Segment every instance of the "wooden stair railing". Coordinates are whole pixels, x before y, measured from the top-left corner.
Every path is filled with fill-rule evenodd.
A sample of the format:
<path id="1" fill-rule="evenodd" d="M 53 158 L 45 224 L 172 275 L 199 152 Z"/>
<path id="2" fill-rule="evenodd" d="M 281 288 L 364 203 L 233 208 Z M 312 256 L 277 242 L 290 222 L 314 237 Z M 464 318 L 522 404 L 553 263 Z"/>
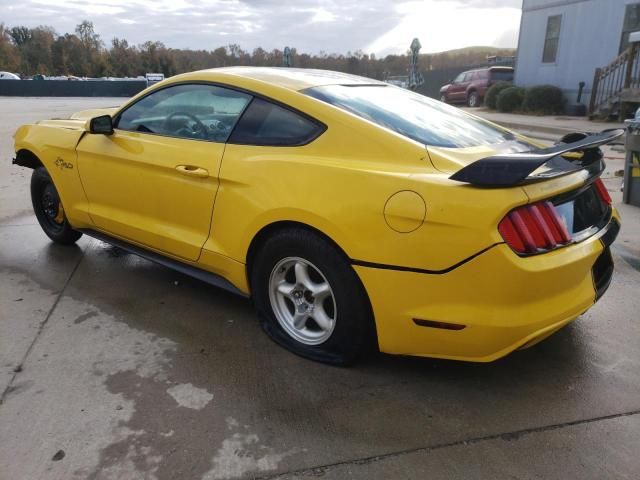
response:
<path id="1" fill-rule="evenodd" d="M 623 91 L 629 89 L 640 89 L 640 46 L 636 43 L 631 43 L 629 47 L 618 56 L 612 63 L 605 67 L 601 68 L 596 68 L 592 87 L 589 111 L 591 115 L 595 114 L 600 108 L 609 104 L 613 101 L 619 98 Z"/>

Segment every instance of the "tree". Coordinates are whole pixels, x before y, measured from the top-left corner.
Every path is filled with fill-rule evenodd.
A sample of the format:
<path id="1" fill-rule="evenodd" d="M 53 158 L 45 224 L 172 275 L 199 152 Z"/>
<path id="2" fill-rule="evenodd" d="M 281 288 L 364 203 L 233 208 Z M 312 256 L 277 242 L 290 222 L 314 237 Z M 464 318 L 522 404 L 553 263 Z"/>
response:
<path id="1" fill-rule="evenodd" d="M 104 76 L 107 72 L 108 67 L 107 60 L 103 54 L 103 44 L 99 35 L 95 32 L 93 23 L 87 20 L 83 20 L 75 29 L 76 35 L 82 46 L 80 54 L 82 58 L 81 67 L 73 74 L 84 76 Z"/>
<path id="2" fill-rule="evenodd" d="M 28 27 L 22 26 L 15 26 L 10 30 L 10 34 L 15 44 L 19 47 L 23 45 L 29 41 L 31 37 L 31 31 Z"/>
<path id="3" fill-rule="evenodd" d="M 125 39 L 113 38 L 111 48 L 108 54 L 109 73 L 114 76 L 125 77 L 137 76 L 143 73 L 138 61 L 139 53 L 135 47 L 131 47 Z"/>
<path id="4" fill-rule="evenodd" d="M 87 20 L 83 20 L 80 24 L 77 25 L 75 30 L 76 34 L 86 49 L 91 50 L 100 50 L 103 45 L 99 35 L 95 32 L 93 23 Z"/>
<path id="5" fill-rule="evenodd" d="M 258 46 L 251 52 L 245 51 L 238 43 L 218 47 L 212 50 L 192 50 L 172 49 L 157 41 L 148 41 L 134 47 L 124 39 L 114 37 L 107 48 L 90 20 L 84 20 L 75 27 L 74 33 L 57 34 L 51 27 L 41 26 L 34 28 L 19 26 L 8 28 L 0 23 L 0 69 L 16 71 L 29 75 L 39 72 L 52 75 L 103 76 L 136 76 L 149 72 L 160 72 L 168 76 L 187 71 L 234 65 L 283 66 L 283 50 L 275 49 L 268 51 Z M 301 52 L 291 47 L 295 67 L 329 69 L 380 79 L 395 75 L 406 75 L 409 62 L 407 55 L 387 55 L 383 59 L 359 50 L 345 55 L 321 51 L 313 55 Z M 472 47 L 441 53 L 420 55 L 418 61 L 420 69 L 424 71 L 454 67 L 468 67 L 485 63 L 487 55 L 514 55 L 514 50 L 483 47 Z"/>
<path id="6" fill-rule="evenodd" d="M 20 55 L 16 47 L 12 42 L 12 37 L 10 31 L 5 27 L 3 23 L 0 23 L 0 70 L 14 72 L 19 71 L 21 60 Z"/>
<path id="7" fill-rule="evenodd" d="M 49 73 L 52 69 L 51 48 L 55 40 L 56 34 L 52 27 L 42 26 L 30 29 L 22 26 L 20 27 L 13 27 L 10 34 L 17 47 L 21 59 L 20 63 L 20 67 L 23 72 L 34 73 Z"/>
<path id="8" fill-rule="evenodd" d="M 141 64 L 145 72 L 154 72 L 162 73 L 166 76 L 174 75 L 177 71 L 176 70 L 172 51 L 167 49 L 162 42 L 156 42 L 148 41 L 139 46 Z"/>

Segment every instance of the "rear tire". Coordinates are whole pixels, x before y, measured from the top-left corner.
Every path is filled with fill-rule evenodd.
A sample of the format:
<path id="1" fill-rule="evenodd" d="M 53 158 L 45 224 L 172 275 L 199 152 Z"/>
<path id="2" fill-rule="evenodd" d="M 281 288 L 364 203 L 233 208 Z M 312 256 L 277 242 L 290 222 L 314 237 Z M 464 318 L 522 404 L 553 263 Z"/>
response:
<path id="1" fill-rule="evenodd" d="M 73 230 L 66 217 L 57 191 L 50 176 L 44 167 L 37 167 L 33 172 L 31 179 L 31 195 L 34 212 L 41 227 L 47 236 L 56 243 L 67 245 L 75 244 L 82 235 L 82 233 Z"/>
<path id="2" fill-rule="evenodd" d="M 370 346 L 375 336 L 370 305 L 363 286 L 344 254 L 331 243 L 317 234 L 303 229 L 286 229 L 278 232 L 266 240 L 257 253 L 251 273 L 251 285 L 253 298 L 265 332 L 276 342 L 294 353 L 311 360 L 336 365 L 351 365 Z"/>
<path id="3" fill-rule="evenodd" d="M 467 105 L 472 108 L 478 107 L 479 105 L 479 96 L 477 92 L 475 91 L 470 91 L 467 97 Z"/>

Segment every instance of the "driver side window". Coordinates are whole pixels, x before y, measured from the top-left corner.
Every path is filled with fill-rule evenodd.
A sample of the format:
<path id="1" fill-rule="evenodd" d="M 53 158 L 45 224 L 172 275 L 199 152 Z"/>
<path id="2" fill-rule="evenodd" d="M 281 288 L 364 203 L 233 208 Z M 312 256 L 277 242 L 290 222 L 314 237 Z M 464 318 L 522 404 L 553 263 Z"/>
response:
<path id="1" fill-rule="evenodd" d="M 143 98 L 128 108 L 119 116 L 115 129 L 155 134 L 166 136 L 220 142 L 226 142 L 237 121 L 252 97 L 247 94 L 218 86 L 202 84 L 183 84 L 161 89 Z"/>

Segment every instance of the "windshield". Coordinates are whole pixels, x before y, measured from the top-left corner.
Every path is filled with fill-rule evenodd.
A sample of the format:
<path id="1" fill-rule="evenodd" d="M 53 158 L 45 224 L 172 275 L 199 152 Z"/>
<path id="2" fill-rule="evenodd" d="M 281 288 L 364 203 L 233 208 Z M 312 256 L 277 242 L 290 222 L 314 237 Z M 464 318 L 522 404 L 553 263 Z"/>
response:
<path id="1" fill-rule="evenodd" d="M 472 116 L 457 108 L 449 106 L 444 103 L 404 89 L 388 85 L 379 85 L 330 85 L 306 89 L 303 93 L 355 114 L 425 145 L 454 148 L 459 148 L 500 143 L 513 139 L 513 135 L 504 130 L 500 129 L 481 119 Z"/>

